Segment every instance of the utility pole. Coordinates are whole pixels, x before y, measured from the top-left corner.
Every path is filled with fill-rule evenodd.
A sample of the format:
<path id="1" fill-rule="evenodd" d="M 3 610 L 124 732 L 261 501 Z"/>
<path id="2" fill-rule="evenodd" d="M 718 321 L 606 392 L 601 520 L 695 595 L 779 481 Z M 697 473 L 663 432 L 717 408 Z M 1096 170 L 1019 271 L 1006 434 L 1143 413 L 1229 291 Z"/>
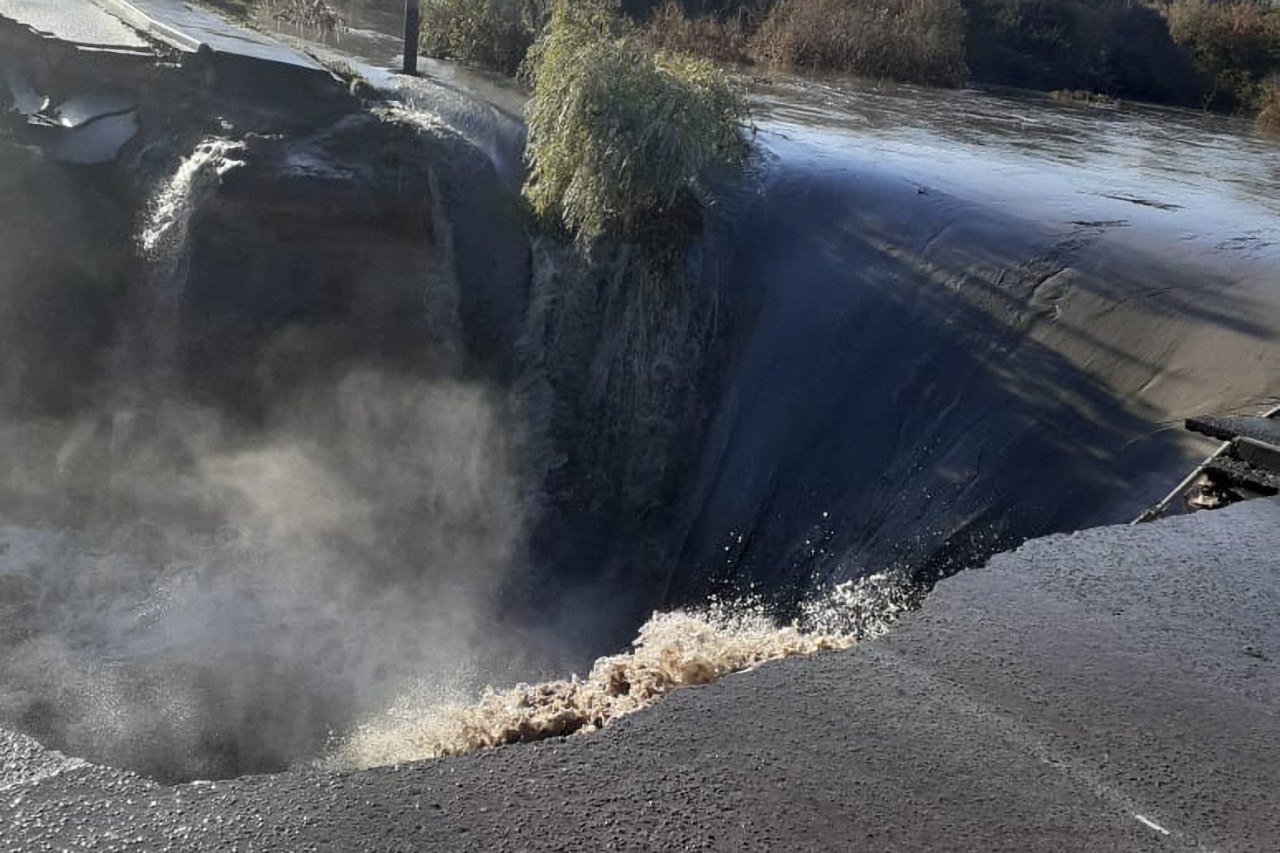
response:
<path id="1" fill-rule="evenodd" d="M 420 20 L 420 13 L 419 0 L 406 0 L 405 7 L 404 46 L 404 57 L 403 70 L 406 75 L 417 75 Z"/>

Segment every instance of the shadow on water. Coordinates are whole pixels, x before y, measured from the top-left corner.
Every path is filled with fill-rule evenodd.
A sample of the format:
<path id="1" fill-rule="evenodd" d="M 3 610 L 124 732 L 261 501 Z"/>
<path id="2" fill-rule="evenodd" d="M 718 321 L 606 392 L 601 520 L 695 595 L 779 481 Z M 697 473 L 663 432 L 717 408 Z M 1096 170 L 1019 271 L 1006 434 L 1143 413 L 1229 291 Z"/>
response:
<path id="1" fill-rule="evenodd" d="M 1168 375 L 1169 367 L 1123 338 L 1102 339 L 1070 312 L 1072 299 L 1127 315 L 1130 336 L 1175 335 L 1192 324 L 1219 327 L 1271 342 L 1277 331 L 1262 321 L 1269 307 L 1247 292 L 1134 246 L 1108 247 L 1098 227 L 1060 228 L 964 204 L 942 193 L 924 194 L 896 175 L 871 170 L 796 169 L 793 164 L 772 181 L 739 228 L 723 295 L 733 326 L 727 385 L 707 432 L 701 466 L 688 494 L 689 534 L 671 592 L 676 601 L 698 597 L 719 579 L 795 595 L 815 583 L 897 566 L 931 581 L 1039 534 L 1128 520 L 1161 493 L 1190 458 L 1174 433 L 1158 429 L 1162 414 L 1122 389 Z"/>

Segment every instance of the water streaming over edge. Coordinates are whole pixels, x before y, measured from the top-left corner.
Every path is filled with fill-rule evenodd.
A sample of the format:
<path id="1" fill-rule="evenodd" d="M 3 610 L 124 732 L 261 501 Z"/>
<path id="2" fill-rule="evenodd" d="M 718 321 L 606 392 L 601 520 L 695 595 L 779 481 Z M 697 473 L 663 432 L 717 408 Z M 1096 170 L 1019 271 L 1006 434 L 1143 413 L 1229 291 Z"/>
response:
<path id="1" fill-rule="evenodd" d="M 139 228 L 138 245 L 148 263 L 147 286 L 140 296 L 147 304 L 138 310 L 132 331 L 135 353 L 122 378 L 126 383 L 144 375 L 147 387 L 133 391 L 142 398 L 131 401 L 134 406 L 154 404 L 162 394 L 171 389 L 178 360 L 180 321 L 190 249 L 188 237 L 192 221 L 226 174 L 244 165 L 244 144 L 226 139 L 208 138 L 197 144 L 190 154 L 182 159 L 174 173 L 157 188 L 147 207 L 146 219 Z"/>
<path id="2" fill-rule="evenodd" d="M 329 770 L 361 769 L 460 754 L 479 749 L 573 735 L 593 733 L 684 688 L 710 684 L 726 676 L 750 670 L 774 660 L 848 648 L 889 631 L 898 618 L 918 602 L 919 590 L 905 577 L 884 573 L 842 583 L 805 601 L 799 617 L 786 622 L 771 616 L 767 604 L 757 598 L 710 602 L 700 607 L 655 614 L 640 628 L 629 652 L 600 658 L 585 676 L 485 691 L 477 700 L 441 692 L 436 685 L 423 684 L 403 694 L 393 707 L 358 724 L 353 733 L 341 739 L 317 766 Z"/>
<path id="3" fill-rule="evenodd" d="M 847 646 L 872 629 L 841 627 L 841 613 L 860 613 L 862 622 L 880 624 L 865 608 L 806 602 L 801 612 L 823 616 L 816 622 L 777 621 L 749 601 L 655 615 L 641 630 L 633 653 L 601 659 L 586 677 L 491 692 L 473 704 L 466 689 L 453 689 L 444 678 L 404 693 L 392 713 L 361 717 L 365 721 L 353 737 L 341 742 L 327 761 L 341 767 L 386 763 L 598 728 L 683 686 L 697 684 L 779 657 Z M 244 566 L 235 566 L 229 580 L 197 615 L 211 623 L 241 605 L 240 596 L 262 599 L 299 580 L 288 571 L 264 584 L 253 573 L 270 571 L 300 533 L 340 536 L 369 509 L 362 505 L 353 517 L 342 504 L 348 498 L 363 504 L 378 500 L 378 490 L 346 492 L 312 447 L 273 447 L 213 461 L 211 483 L 240 490 L 254 505 L 253 522 L 265 521 L 269 536 L 282 536 L 277 548 L 249 549 Z M 162 356 L 176 347 L 177 309 L 184 284 L 187 246 L 192 218 L 223 175 L 241 164 L 235 144 L 212 138 L 199 145 L 157 193 L 138 242 L 153 264 L 147 299 L 154 316 L 148 324 L 152 354 L 140 360 L 166 371 L 173 360 Z M 797 119 L 778 108 L 763 138 L 782 157 L 804 154 L 807 166 L 843 169 L 851 158 L 881 156 L 886 149 L 899 158 L 896 165 L 916 164 L 952 132 L 965 132 L 965 127 L 915 134 L 898 126 L 907 109 L 899 103 L 884 122 L 890 127 L 867 152 L 849 157 L 862 143 L 860 135 L 840 126 L 843 147 L 821 150 L 831 134 L 811 123 L 864 127 L 857 115 L 832 118 L 843 110 L 874 109 L 877 98 L 857 95 L 854 107 L 835 97 L 830 111 Z M 299 594 L 278 610 L 268 606 L 239 623 L 202 635 L 225 644 L 238 630 L 259 631 L 259 623 L 283 614 L 305 622 L 307 609 L 318 601 L 330 608 L 323 615 L 341 630 L 368 632 L 366 647 L 386 639 L 409 655 L 431 655 L 428 642 L 413 642 L 393 631 L 385 635 L 369 627 L 396 609 L 384 601 L 351 614 L 341 612 L 347 603 Z M 422 396 L 385 436 L 399 436 L 408 430 L 430 433 L 423 442 L 439 436 L 449 453 L 460 433 L 488 422 L 483 417 L 442 424 L 430 419 L 442 411 L 486 407 L 463 391 Z M 161 593 L 132 613 L 125 612 L 136 603 L 124 596 L 111 602 L 122 624 L 141 614 L 134 627 L 168 620 L 172 634 L 146 642 L 148 652 L 175 640 L 191 613 L 172 603 L 195 586 L 169 574 L 169 565 L 158 587 Z M 344 417 L 359 430 L 368 427 L 365 411 L 405 389 L 366 376 L 344 406 Z M 113 714 L 110 724 L 124 727 L 139 685 L 126 679 L 110 680 L 124 668 L 117 662 L 96 687 L 104 688 Z M 131 570 L 110 559 L 85 571 L 106 588 L 124 582 L 110 577 L 114 571 L 126 576 Z M 428 314 L 451 313 L 434 306 L 456 305 L 455 293 L 426 291 L 422 300 Z M 356 661 L 355 667 L 371 669 L 387 664 L 386 656 L 339 648 Z M 398 486 L 418 472 L 396 471 L 394 464 L 381 467 L 376 474 Z M 172 709 L 184 714 L 206 698 L 195 693 L 172 704 Z M 209 648 L 184 648 L 183 666 L 194 664 Z M 456 495 L 441 491 L 431 493 L 435 508 L 447 507 Z M 482 464 L 475 454 L 459 453 L 458 467 L 466 469 Z M 1068 197 L 1078 189 L 1069 180 L 1051 182 L 1060 194 Z M 418 117 L 421 130 L 444 130 L 440 121 Z M 377 535 L 353 539 L 357 547 L 377 548 Z M 449 478 L 458 472 L 448 465 L 425 472 Z M 356 457 L 369 446 L 355 442 L 343 450 Z M 144 684 L 149 695 L 164 692 L 169 684 Z M 216 552 L 226 544 L 207 540 L 198 544 Z M 1111 200 L 1125 210 L 1138 202 L 1124 198 Z M 130 736 L 138 740 L 156 736 L 155 731 L 139 731 Z M 1001 148 L 982 137 L 973 148 Z M 407 626 L 424 614 L 412 611 L 404 621 Z M 263 661 L 242 657 L 236 662 L 256 666 Z M 473 513 L 462 512 L 461 523 L 474 523 Z M 268 644 L 278 651 L 277 636 L 271 635 Z M 209 582 L 210 573 L 202 573 L 195 582 Z M 405 121 L 411 109 L 391 117 Z M 1004 150 L 996 150 L 989 160 L 1000 160 Z M 323 630 L 311 637 L 332 640 Z M 129 652 L 142 658 L 146 655 L 134 646 Z M 437 696 L 442 691 L 453 696 L 441 702 Z M 890 603 L 885 612 L 894 614 L 898 605 Z M 455 325 L 450 318 L 436 332 Z M 932 168 L 930 179 L 947 169 Z M 440 194 L 433 179 L 432 200 Z M 290 661 L 288 653 L 271 662 Z M 494 507 L 480 501 L 482 511 Z M 845 587 L 852 594 L 862 587 Z M 1017 135 L 1004 127 L 1004 136 Z"/>

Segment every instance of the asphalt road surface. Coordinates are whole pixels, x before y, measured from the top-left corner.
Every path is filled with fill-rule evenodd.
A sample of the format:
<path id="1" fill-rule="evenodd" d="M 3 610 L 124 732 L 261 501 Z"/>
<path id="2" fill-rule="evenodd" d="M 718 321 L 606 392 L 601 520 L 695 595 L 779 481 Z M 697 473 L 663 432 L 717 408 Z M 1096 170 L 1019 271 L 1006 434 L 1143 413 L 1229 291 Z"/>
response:
<path id="1" fill-rule="evenodd" d="M 76 45 L 127 51 L 147 51 L 151 47 L 136 31 L 88 0 L 0 0 L 0 18 L 8 18 L 42 34 Z"/>
<path id="2" fill-rule="evenodd" d="M 4 849 L 679 850 L 746 850 L 1273 851 L 1280 848 L 1280 719 L 1280 501 L 1260 501 L 1136 528 L 1116 527 L 1039 540 L 946 582 L 890 636 L 851 651 L 777 663 L 679 694 L 596 735 L 346 775 L 306 773 L 169 787 L 44 752 L 23 737 L 0 738 L 0 844 Z"/>
<path id="3" fill-rule="evenodd" d="M 276 40 L 230 23 L 208 11 L 178 0 L 102 0 L 99 4 L 87 0 L 0 0 L 0 17 L 14 21 L 38 33 L 78 47 L 133 53 L 151 53 L 154 47 L 141 33 L 184 51 L 195 51 L 199 46 L 212 52 L 313 71 L 322 70 L 318 63 L 301 53 L 283 46 Z"/>

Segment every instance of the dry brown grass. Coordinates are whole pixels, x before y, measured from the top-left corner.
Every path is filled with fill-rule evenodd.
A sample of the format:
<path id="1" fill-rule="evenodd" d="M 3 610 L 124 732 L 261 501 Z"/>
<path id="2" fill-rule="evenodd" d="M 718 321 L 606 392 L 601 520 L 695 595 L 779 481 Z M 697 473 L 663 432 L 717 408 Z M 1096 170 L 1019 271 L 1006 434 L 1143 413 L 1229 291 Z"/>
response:
<path id="1" fill-rule="evenodd" d="M 1099 107 L 1113 108 L 1121 106 L 1120 100 L 1107 94 L 1078 89 L 1061 89 L 1050 92 L 1050 97 L 1057 101 L 1064 103 L 1073 103 Z"/>
<path id="2" fill-rule="evenodd" d="M 1261 0 L 1183 0 L 1169 7 L 1167 18 L 1172 37 L 1189 54 L 1196 69 L 1211 82 L 1207 106 L 1255 112 L 1262 107 L 1267 80 L 1280 70 L 1280 10 Z"/>
<path id="3" fill-rule="evenodd" d="M 310 29 L 325 37 L 339 37 L 346 31 L 346 18 L 326 0 L 258 0 L 258 5 L 265 8 L 275 20 L 295 26 L 302 29 Z"/>
<path id="4" fill-rule="evenodd" d="M 1266 54 L 1271 36 L 1268 20 L 1272 12 L 1270 5 L 1256 0 L 1217 0 L 1210 2 L 1203 0 L 1182 0 L 1169 6 L 1167 17 L 1171 33 L 1179 43 L 1186 44 L 1232 59 L 1238 64 L 1248 63 L 1258 54 Z"/>
<path id="5" fill-rule="evenodd" d="M 955 86 L 962 84 L 967 76 L 965 60 L 965 14 L 957 0 L 781 0 L 751 39 L 753 52 L 761 61 L 782 66 L 830 70 L 932 85 Z"/>
<path id="6" fill-rule="evenodd" d="M 1257 119 L 1259 125 L 1268 131 L 1280 133 L 1280 76 L 1272 76 L 1262 85 L 1262 91 L 1259 101 L 1259 111 Z"/>
<path id="7" fill-rule="evenodd" d="M 780 0 L 770 3 L 753 2 L 741 5 L 736 12 L 690 16 L 678 0 L 669 0 L 650 15 L 643 31 L 648 41 L 661 50 L 708 57 L 724 62 L 743 64 L 758 62 L 779 67 L 841 72 L 927 84 L 950 86 L 962 84 L 967 76 L 964 51 L 966 18 L 958 0 Z"/>
<path id="8" fill-rule="evenodd" d="M 646 23 L 643 31 L 646 39 L 655 48 L 663 51 L 700 56 L 727 63 L 746 64 L 751 61 L 748 40 L 750 24 L 741 14 L 722 17 L 710 14 L 693 17 L 688 16 L 677 0 L 670 0 L 652 14 Z"/>

